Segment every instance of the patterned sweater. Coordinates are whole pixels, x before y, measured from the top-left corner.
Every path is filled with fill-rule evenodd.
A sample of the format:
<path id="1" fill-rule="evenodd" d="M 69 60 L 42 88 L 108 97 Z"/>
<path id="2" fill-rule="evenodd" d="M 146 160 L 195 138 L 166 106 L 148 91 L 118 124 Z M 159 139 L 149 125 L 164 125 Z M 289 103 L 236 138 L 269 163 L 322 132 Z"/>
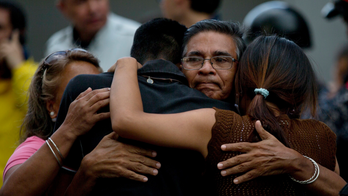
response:
<path id="1" fill-rule="evenodd" d="M 209 195 L 219 195 L 224 196 L 229 195 L 238 196 L 251 195 L 266 196 L 310 195 L 310 193 L 306 192 L 301 185 L 293 181 L 286 175 L 282 175 L 261 177 L 238 185 L 234 184 L 233 180 L 237 175 L 222 177 L 219 170 L 217 168 L 217 164 L 221 161 L 228 159 L 241 153 L 238 152 L 223 152 L 220 148 L 222 144 L 230 143 L 243 142 L 247 141 L 249 135 L 254 129 L 254 122 L 247 116 L 241 116 L 231 111 L 216 109 L 216 122 L 212 129 L 212 138 L 208 145 L 208 155 L 206 159 L 207 169 L 205 175 L 210 187 L 212 187 L 212 193 Z M 285 114 L 279 118 L 279 122 L 292 148 L 302 154 L 312 158 L 319 164 L 331 170 L 335 169 L 336 138 L 335 134 L 323 123 L 315 120 L 307 120 L 289 119 Z"/>

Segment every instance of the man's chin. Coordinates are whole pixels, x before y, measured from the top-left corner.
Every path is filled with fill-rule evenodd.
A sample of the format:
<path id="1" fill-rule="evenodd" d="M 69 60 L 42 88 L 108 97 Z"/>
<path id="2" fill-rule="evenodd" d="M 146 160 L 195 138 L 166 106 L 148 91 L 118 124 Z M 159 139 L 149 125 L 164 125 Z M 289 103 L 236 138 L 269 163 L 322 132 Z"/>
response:
<path id="1" fill-rule="evenodd" d="M 214 99 L 221 100 L 221 96 L 216 91 L 209 89 L 200 89 L 199 91 L 203 93 L 208 97 L 212 99 Z"/>

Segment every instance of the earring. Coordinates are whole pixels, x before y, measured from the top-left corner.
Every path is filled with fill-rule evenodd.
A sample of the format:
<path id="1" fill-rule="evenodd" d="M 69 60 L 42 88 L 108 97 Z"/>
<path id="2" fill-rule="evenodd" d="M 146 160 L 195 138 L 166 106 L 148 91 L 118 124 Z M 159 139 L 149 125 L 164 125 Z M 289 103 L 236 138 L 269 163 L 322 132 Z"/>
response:
<path id="1" fill-rule="evenodd" d="M 56 115 L 55 114 L 54 111 L 51 111 L 50 114 L 52 116 Z M 51 118 L 52 122 L 56 122 L 56 118 L 52 118 L 52 120 Z"/>

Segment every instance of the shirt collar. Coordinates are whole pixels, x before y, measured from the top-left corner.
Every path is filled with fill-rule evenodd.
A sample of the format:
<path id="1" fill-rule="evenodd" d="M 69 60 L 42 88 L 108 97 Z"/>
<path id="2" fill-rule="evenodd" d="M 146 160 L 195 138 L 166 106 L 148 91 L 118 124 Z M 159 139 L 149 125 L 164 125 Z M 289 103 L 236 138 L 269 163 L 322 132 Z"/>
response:
<path id="1" fill-rule="evenodd" d="M 143 75 L 158 76 L 165 77 L 178 80 L 183 83 L 187 85 L 187 80 L 185 76 L 176 65 L 169 61 L 161 59 L 156 59 L 158 60 L 152 60 L 145 63 L 142 68 L 138 69 L 138 75 Z"/>

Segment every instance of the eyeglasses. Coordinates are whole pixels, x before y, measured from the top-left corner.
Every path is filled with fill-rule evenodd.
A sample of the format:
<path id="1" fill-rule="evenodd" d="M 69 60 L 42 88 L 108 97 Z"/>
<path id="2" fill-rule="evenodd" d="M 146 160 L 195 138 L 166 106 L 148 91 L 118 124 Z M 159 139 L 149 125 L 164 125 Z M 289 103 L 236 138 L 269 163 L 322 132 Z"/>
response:
<path id="1" fill-rule="evenodd" d="M 62 57 L 66 57 L 70 52 L 78 51 L 86 53 L 90 53 L 86 50 L 81 48 L 74 48 L 72 49 L 67 50 L 63 51 L 60 51 L 54 52 L 49 55 L 44 59 L 42 68 L 42 72 L 43 72 L 41 77 L 43 78 L 44 74 L 45 76 L 46 71 L 50 66 L 51 65 L 58 60 L 64 58 Z"/>
<path id="2" fill-rule="evenodd" d="M 84 49 L 80 48 L 72 48 L 74 49 L 70 49 L 65 51 L 60 51 L 54 52 L 47 56 L 44 61 L 43 64 L 44 64 L 42 69 L 47 69 L 49 65 L 51 65 L 53 62 L 58 60 L 66 56 L 67 56 L 68 53 L 75 51 L 79 51 L 83 52 L 88 53 L 88 51 Z"/>
<path id="3" fill-rule="evenodd" d="M 193 56 L 189 56 L 191 57 L 186 57 L 182 58 L 182 64 L 184 69 L 189 70 L 197 70 L 202 68 L 205 60 L 209 60 L 213 68 L 217 70 L 227 70 L 232 68 L 233 62 L 238 62 L 237 60 L 230 56 L 215 56 L 209 59 L 204 59 L 203 57 Z"/>

